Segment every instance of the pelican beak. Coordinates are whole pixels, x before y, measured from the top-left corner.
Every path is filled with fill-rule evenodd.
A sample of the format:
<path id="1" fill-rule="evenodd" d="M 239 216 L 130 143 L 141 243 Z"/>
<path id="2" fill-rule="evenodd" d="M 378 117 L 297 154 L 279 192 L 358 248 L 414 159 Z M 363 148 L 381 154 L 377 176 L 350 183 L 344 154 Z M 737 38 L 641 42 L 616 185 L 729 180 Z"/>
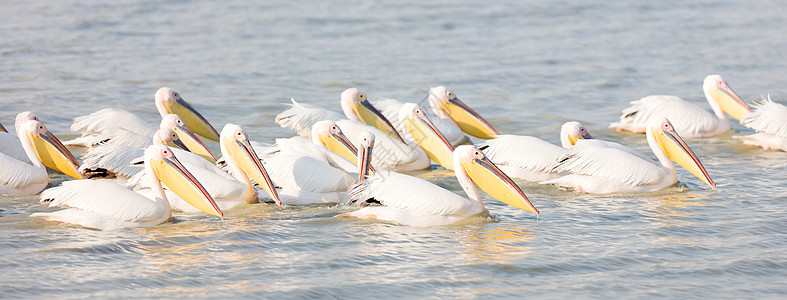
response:
<path id="1" fill-rule="evenodd" d="M 435 162 L 447 169 L 453 170 L 453 147 L 443 134 L 438 130 L 426 115 L 420 114 L 413 118 L 407 118 L 404 120 L 407 128 L 410 132 L 416 142 L 427 154 Z"/>
<path id="2" fill-rule="evenodd" d="M 63 173 L 77 179 L 85 179 L 79 171 L 79 163 L 70 151 L 64 146 L 60 140 L 49 131 L 45 132 L 37 134 L 29 133 L 28 136 L 34 149 L 34 150 L 44 165 L 52 169 Z"/>
<path id="3" fill-rule="evenodd" d="M 196 133 L 204 137 L 215 141 L 219 141 L 219 134 L 209 122 L 189 104 L 181 98 L 173 102 L 165 102 L 164 106 L 167 111 L 172 114 L 177 114 L 186 124 L 190 128 Z"/>
<path id="4" fill-rule="evenodd" d="M 463 131 L 475 137 L 485 139 L 491 139 L 496 137 L 499 133 L 482 117 L 476 112 L 462 102 L 457 97 L 449 100 L 446 102 L 438 102 L 439 107 L 446 112 L 458 125 Z"/>
<path id="5" fill-rule="evenodd" d="M 593 138 L 587 131 L 586 133 L 579 136 L 568 135 L 568 138 L 570 142 L 572 145 L 576 145 L 577 141 L 581 139 L 593 139 Z"/>
<path id="6" fill-rule="evenodd" d="M 367 146 L 369 147 L 364 147 L 360 149 L 360 154 L 359 161 L 360 159 L 359 168 L 359 182 L 364 180 L 371 173 L 369 172 L 374 172 L 371 165 L 372 155 L 372 146 Z"/>
<path id="7" fill-rule="evenodd" d="M 226 145 L 231 157 L 235 159 L 235 161 L 239 168 L 253 180 L 262 186 L 262 187 L 275 202 L 277 205 L 281 206 L 282 204 L 273 182 L 268 173 L 261 163 L 259 158 L 248 140 L 235 140 Z"/>
<path id="8" fill-rule="evenodd" d="M 170 143 L 167 143 L 167 146 L 172 147 L 176 147 L 181 149 L 185 151 L 189 151 L 190 152 L 189 148 L 178 138 L 177 139 L 173 139 Z"/>
<path id="9" fill-rule="evenodd" d="M 8 132 L 5 127 L 1 124 L 0 125 L 0 131 L 7 133 L 8 133 Z"/>
<path id="10" fill-rule="evenodd" d="M 404 140 L 387 118 L 381 113 L 367 100 L 362 100 L 357 105 L 353 105 L 352 108 L 358 118 L 364 123 L 374 127 L 406 144 Z"/>
<path id="11" fill-rule="evenodd" d="M 493 163 L 488 158 L 484 157 L 481 159 L 476 158 L 470 161 L 462 161 L 461 165 L 474 183 L 492 197 L 502 202 L 512 206 L 538 214 L 541 214 L 531 203 L 516 183 L 515 183 Z"/>
<path id="12" fill-rule="evenodd" d="M 710 177 L 707 171 L 695 154 L 678 134 L 675 130 L 649 129 L 656 132 L 654 135 L 660 147 L 668 157 L 709 185 L 714 188 L 716 187 L 715 183 Z"/>
<path id="13" fill-rule="evenodd" d="M 350 143 L 347 137 L 343 133 L 339 132 L 338 134 L 322 135 L 318 137 L 319 141 L 329 150 L 341 156 L 351 162 L 356 161 L 358 151 L 356 147 Z"/>
<path id="14" fill-rule="evenodd" d="M 161 159 L 153 159 L 149 162 L 151 167 L 160 181 L 166 185 L 168 189 L 174 192 L 185 201 L 196 208 L 206 213 L 220 217 L 223 217 L 223 213 L 219 208 L 212 197 L 202 185 L 179 161 L 176 157 L 172 156 Z"/>
<path id="15" fill-rule="evenodd" d="M 742 100 L 728 85 L 724 84 L 724 86 L 716 89 L 713 89 L 711 93 L 712 97 L 716 100 L 722 110 L 736 119 L 740 120 L 748 114 L 751 110 Z"/>
<path id="16" fill-rule="evenodd" d="M 216 158 L 193 132 L 187 128 L 182 126 L 178 126 L 174 128 L 174 130 L 178 136 L 179 140 L 187 149 L 184 149 L 201 156 L 212 163 L 216 163 Z"/>

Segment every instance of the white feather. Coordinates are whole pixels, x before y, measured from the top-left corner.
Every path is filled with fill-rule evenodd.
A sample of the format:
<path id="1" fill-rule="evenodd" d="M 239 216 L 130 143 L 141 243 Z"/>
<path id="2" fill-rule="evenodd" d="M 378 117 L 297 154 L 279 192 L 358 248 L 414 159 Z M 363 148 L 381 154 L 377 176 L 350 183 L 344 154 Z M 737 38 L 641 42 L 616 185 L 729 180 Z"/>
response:
<path id="1" fill-rule="evenodd" d="M 394 99 L 382 99 L 373 104 L 392 124 L 405 140 L 414 142 L 411 135 L 399 117 L 400 110 L 404 103 Z M 429 110 L 425 110 L 426 115 L 435 126 L 446 138 L 452 145 L 456 145 L 464 141 L 466 137 L 464 133 L 458 125 L 454 121 L 449 118 L 447 120 L 439 117 Z"/>
<path id="2" fill-rule="evenodd" d="M 0 152 L 0 182 L 0 194 L 25 194 L 36 193 L 42 190 L 48 183 L 48 175 L 46 170 L 18 160 Z"/>
<path id="3" fill-rule="evenodd" d="M 761 132 L 787 139 L 787 106 L 773 102 L 770 98 L 757 101 L 751 105 L 755 109 L 740 121 L 742 125 L 755 130 Z"/>
<path id="4" fill-rule="evenodd" d="M 90 133 L 99 133 L 110 127 L 119 127 L 147 136 L 152 136 L 158 128 L 149 126 L 143 119 L 125 110 L 112 108 L 105 108 L 85 116 L 76 117 L 71 126 L 71 131 L 76 132 L 82 132 L 83 135 Z"/>
<path id="5" fill-rule="evenodd" d="M 508 135 L 500 135 L 493 139 L 487 140 L 478 146 L 492 162 L 500 166 L 510 166 L 519 168 L 534 172 L 553 173 L 552 171 L 557 165 L 559 158 L 565 154 L 567 150 L 538 138 L 530 136 Z"/>
<path id="6" fill-rule="evenodd" d="M 103 144 L 113 143 L 114 144 L 122 145 L 139 148 L 145 148 L 149 146 L 153 143 L 153 139 L 149 136 L 137 133 L 124 128 L 116 127 L 107 127 L 100 133 L 89 133 L 86 135 L 64 142 L 65 145 L 74 145 L 86 147 L 94 147 Z"/>
<path id="7" fill-rule="evenodd" d="M 144 154 L 144 149 L 133 147 L 114 144 L 105 144 L 90 149 L 82 158 L 82 162 L 80 166 L 79 171 L 86 174 L 90 174 L 102 169 L 109 173 L 110 177 L 131 177 L 145 170 L 142 164 L 131 164 L 135 162 L 142 162 L 141 158 Z"/>
<path id="8" fill-rule="evenodd" d="M 617 148 L 583 146 L 579 143 L 567 151 L 567 152 L 562 158 L 555 170 L 559 172 L 570 172 L 576 174 L 594 177 L 601 177 L 611 181 L 623 183 L 634 186 L 646 185 L 659 183 L 664 180 L 665 174 L 662 168 L 651 161 L 646 160 L 639 156 Z"/>
<path id="9" fill-rule="evenodd" d="M 49 207 L 73 208 L 103 216 L 110 219 L 126 222 L 140 222 L 153 221 L 165 214 L 165 208 L 150 199 L 114 183 L 105 181 L 87 179 L 67 181 L 60 186 L 45 190 L 41 195 L 42 202 L 50 201 Z M 52 215 L 44 213 L 32 215 L 38 217 L 47 217 Z"/>
<path id="10" fill-rule="evenodd" d="M 287 104 L 291 107 L 277 115 L 275 121 L 282 127 L 288 128 L 296 131 L 299 136 L 309 136 L 311 132 L 312 126 L 316 122 L 324 120 L 337 120 L 346 118 L 341 114 L 317 105 L 299 103 L 295 99 L 291 99 L 292 104 Z"/>
<path id="11" fill-rule="evenodd" d="M 29 164 L 31 163 L 19 139 L 11 134 L 3 132 L 0 132 L 0 152 L 9 156 L 15 159 Z"/>
<path id="12" fill-rule="evenodd" d="M 439 187 L 432 183 L 419 178 L 389 171 L 381 171 L 376 173 L 360 183 L 353 186 L 350 191 L 352 201 L 362 201 L 373 198 L 388 208 L 404 210 L 424 215 L 435 215 L 442 216 L 466 214 L 472 206 L 469 200 L 459 195 Z"/>
<path id="13" fill-rule="evenodd" d="M 639 133 L 644 133 L 649 120 L 653 117 L 665 117 L 669 119 L 674 126 L 676 131 L 683 137 L 695 137 L 715 135 L 720 127 L 719 121 L 714 115 L 707 111 L 676 96 L 658 95 L 650 95 L 630 103 L 633 105 L 623 110 L 619 122 L 612 123 L 609 127 L 619 130 L 624 130 Z"/>

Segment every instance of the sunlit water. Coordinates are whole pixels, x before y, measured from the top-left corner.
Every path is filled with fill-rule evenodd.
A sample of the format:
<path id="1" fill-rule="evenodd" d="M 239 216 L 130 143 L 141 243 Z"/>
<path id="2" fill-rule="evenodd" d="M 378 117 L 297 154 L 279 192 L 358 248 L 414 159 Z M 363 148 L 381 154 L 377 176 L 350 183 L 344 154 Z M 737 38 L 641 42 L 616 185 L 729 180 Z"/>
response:
<path id="1" fill-rule="evenodd" d="M 560 123 L 581 120 L 596 137 L 618 141 L 650 154 L 644 136 L 612 133 L 606 127 L 630 101 L 651 94 L 676 94 L 707 109 L 700 85 L 706 74 L 720 73 L 743 98 L 750 101 L 768 93 L 783 104 L 787 98 L 787 35 L 786 4 L 778 1 L 747 1 L 651 1 L 627 5 L 622 1 L 488 1 L 458 4 L 440 1 L 399 1 L 392 3 L 326 1 L 255 4 L 247 1 L 90 1 L 4 1 L 0 14 L 0 123 L 12 127 L 15 114 L 32 109 L 63 140 L 74 136 L 68 129 L 72 118 L 106 107 L 125 108 L 155 123 L 159 117 L 153 105 L 153 93 L 162 85 L 175 88 L 218 127 L 228 123 L 243 124 L 253 140 L 267 142 L 294 134 L 272 120 L 290 98 L 336 107 L 341 90 L 357 86 L 374 100 L 384 97 L 421 102 L 430 86 L 445 85 L 482 114 L 503 133 L 530 134 L 557 143 Z M 210 216 L 176 214 L 172 221 L 152 228 L 103 232 L 29 218 L 30 213 L 52 210 L 37 202 L 38 197 L 0 197 L 0 289 L 7 298 L 183 297 L 356 298 L 488 297 L 593 298 L 781 298 L 787 291 L 787 188 L 787 154 L 740 145 L 729 133 L 717 137 L 687 140 L 719 186 L 713 190 L 681 168 L 678 186 L 648 194 L 587 195 L 524 182 L 520 185 L 541 213 L 540 218 L 484 196 L 491 218 L 476 218 L 467 224 L 423 229 L 332 217 L 349 209 L 321 206 L 280 208 L 265 204 L 248 205 L 228 212 L 223 221 Z M 415 173 L 462 195 L 461 189 L 449 171 Z M 67 179 L 52 173 L 52 186 Z M 751 133 L 735 123 L 735 130 Z"/>

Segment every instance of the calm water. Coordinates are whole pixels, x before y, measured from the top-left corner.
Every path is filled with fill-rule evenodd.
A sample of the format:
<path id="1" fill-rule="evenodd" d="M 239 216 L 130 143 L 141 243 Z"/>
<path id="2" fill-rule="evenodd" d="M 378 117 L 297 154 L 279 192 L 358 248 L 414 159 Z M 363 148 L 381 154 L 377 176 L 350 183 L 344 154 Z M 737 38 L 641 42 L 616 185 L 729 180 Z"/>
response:
<path id="1" fill-rule="evenodd" d="M 8 128 L 17 112 L 32 109 L 62 140 L 73 136 L 68 129 L 72 118 L 106 107 L 124 108 L 157 123 L 152 94 L 161 86 L 173 87 L 218 127 L 230 122 L 244 125 L 252 139 L 266 142 L 293 134 L 272 121 L 289 98 L 335 106 L 342 89 L 356 86 L 374 99 L 384 97 L 421 102 L 430 86 L 446 85 L 503 132 L 534 135 L 556 143 L 560 124 L 571 119 L 581 121 L 598 137 L 621 142 L 650 154 L 644 136 L 615 134 L 605 128 L 630 101 L 651 94 L 675 94 L 707 108 L 700 86 L 705 75 L 719 72 L 744 99 L 752 100 L 768 93 L 778 101 L 787 102 L 787 50 L 787 2 L 757 1 L 649 1 L 634 5 L 605 0 L 579 4 L 567 1 L 502 1 L 456 4 L 445 1 L 399 1 L 395 4 L 333 1 L 252 4 L 247 1 L 110 1 L 86 4 L 81 1 L 4 1 L 0 9 L 0 120 Z M 30 213 L 51 210 L 37 203 L 37 197 L 0 197 L 0 289 L 7 298 L 184 297 L 337 298 L 507 297 L 570 298 L 782 298 L 787 292 L 787 153 L 763 151 L 741 145 L 728 135 L 688 141 L 719 186 L 713 191 L 683 169 L 679 169 L 680 186 L 655 193 L 592 196 L 522 182 L 522 188 L 542 213 L 538 221 L 534 215 L 485 197 L 492 219 L 456 226 L 413 228 L 372 222 L 333 219 L 342 208 L 250 205 L 229 212 L 223 221 L 203 215 L 176 215 L 174 221 L 154 228 L 102 232 L 30 219 Z M 463 193 L 448 171 L 418 173 L 442 186 Z M 61 175 L 51 174 L 53 185 L 66 179 Z"/>

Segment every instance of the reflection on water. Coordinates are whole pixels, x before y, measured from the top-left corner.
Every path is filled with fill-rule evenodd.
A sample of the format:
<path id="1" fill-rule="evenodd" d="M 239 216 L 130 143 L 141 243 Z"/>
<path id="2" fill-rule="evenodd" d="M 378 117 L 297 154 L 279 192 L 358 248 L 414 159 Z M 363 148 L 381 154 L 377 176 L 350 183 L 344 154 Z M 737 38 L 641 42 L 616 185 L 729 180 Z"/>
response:
<path id="1" fill-rule="evenodd" d="M 533 230 L 516 224 L 508 223 L 501 223 L 490 226 L 492 229 L 469 230 L 460 232 L 464 235 L 457 236 L 465 247 L 463 256 L 470 263 L 497 264 L 507 264 L 526 259 L 532 251 L 531 246 L 535 238 Z"/>
<path id="2" fill-rule="evenodd" d="M 704 192 L 693 192 L 679 193 L 655 197 L 651 199 L 647 199 L 643 204 L 643 208 L 637 212 L 649 218 L 652 222 L 661 226 L 685 226 L 694 225 L 695 221 L 689 218 L 694 210 L 689 208 L 705 206 L 703 201 L 708 199 L 711 192 L 706 191 Z"/>

